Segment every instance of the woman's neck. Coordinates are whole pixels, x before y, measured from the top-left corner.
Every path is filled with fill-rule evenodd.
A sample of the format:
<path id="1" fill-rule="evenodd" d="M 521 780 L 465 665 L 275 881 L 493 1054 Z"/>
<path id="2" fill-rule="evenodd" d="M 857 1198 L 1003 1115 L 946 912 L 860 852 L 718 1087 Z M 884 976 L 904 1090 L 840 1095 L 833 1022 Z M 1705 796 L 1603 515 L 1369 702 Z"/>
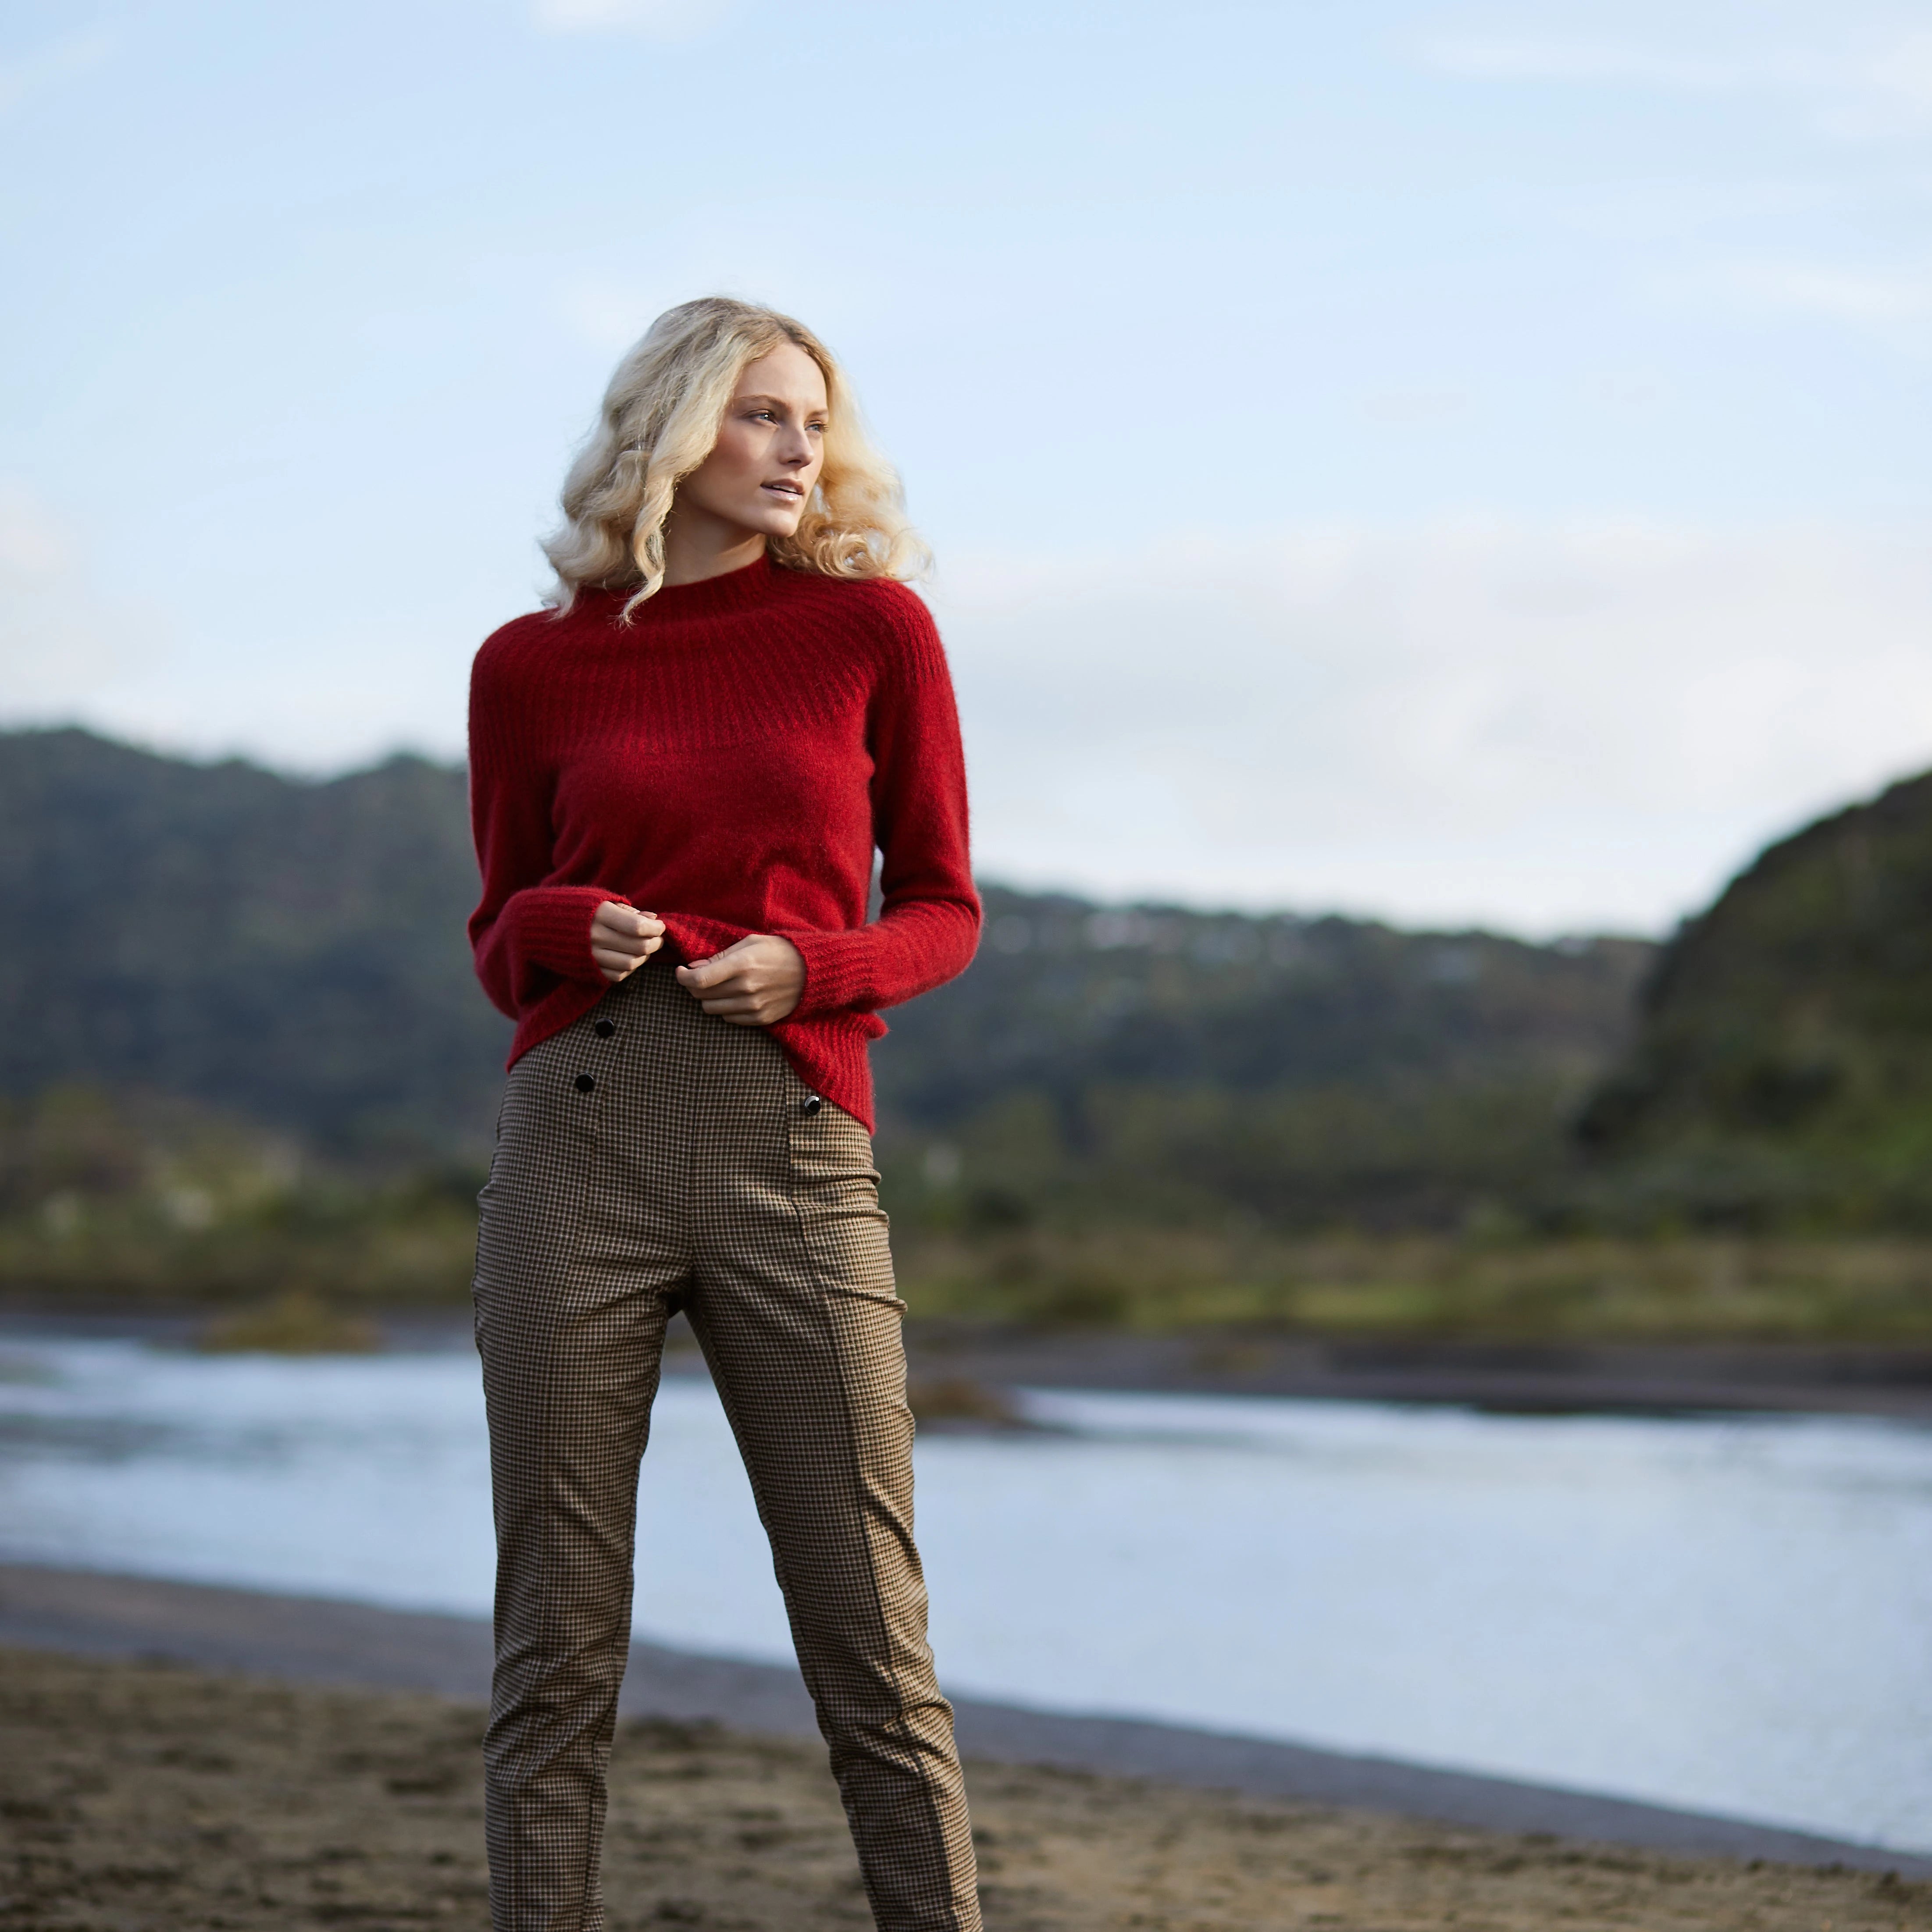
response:
<path id="1" fill-rule="evenodd" d="M 666 586 L 688 584 L 726 574 L 750 566 L 765 554 L 767 539 L 762 532 L 747 530 L 699 510 L 675 512 L 665 525 Z"/>

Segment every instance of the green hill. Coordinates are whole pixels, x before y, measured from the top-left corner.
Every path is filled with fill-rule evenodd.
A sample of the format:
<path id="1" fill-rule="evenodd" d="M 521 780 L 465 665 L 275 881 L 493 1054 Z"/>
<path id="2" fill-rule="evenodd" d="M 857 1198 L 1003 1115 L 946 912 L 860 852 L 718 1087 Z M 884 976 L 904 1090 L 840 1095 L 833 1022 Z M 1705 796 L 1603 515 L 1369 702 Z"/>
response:
<path id="1" fill-rule="evenodd" d="M 325 783 L 301 783 L 240 762 L 189 764 L 68 730 L 0 735 L 0 1091 L 20 1096 L 73 1082 L 182 1096 L 283 1128 L 340 1153 L 409 1157 L 480 1143 L 490 1119 L 508 1030 L 474 988 L 461 927 L 474 896 L 462 774 L 410 758 Z"/>
<path id="2" fill-rule="evenodd" d="M 1573 1162 L 1565 1125 L 1597 1074 L 1626 1039 L 1631 995 L 1654 949 L 1627 939 L 1542 946 L 1485 933 L 1415 934 L 1348 919 L 1202 914 L 1170 907 L 1114 908 L 988 888 L 987 936 L 975 964 L 957 984 L 903 1010 L 876 1054 L 890 1130 L 882 1143 L 918 1138 L 942 1174 L 960 1166 L 962 1210 L 993 1220 L 1055 1214 L 1079 1219 L 1224 1222 L 1229 1214 L 1284 1227 L 1457 1226 L 1472 1213 L 1557 1186 Z"/>
<path id="3" fill-rule="evenodd" d="M 877 1055 L 884 1144 L 982 1218 L 1079 1209 L 1173 1219 L 1243 1213 L 1291 1225 L 1349 1218 L 1453 1223 L 1471 1204 L 1545 1178 L 1567 1158 L 1560 1123 L 1623 1039 L 1630 992 L 1651 949 L 1627 940 L 1544 947 L 1480 933 L 1410 934 L 1366 922 L 1119 908 L 989 888 L 987 944 L 960 981 L 895 1012 Z M 326 783 L 298 782 L 238 762 L 197 766 L 66 730 L 0 736 L 0 1090 L 21 1096 L 72 1082 L 178 1096 L 278 1128 L 337 1156 L 404 1160 L 482 1154 L 508 1030 L 474 985 L 461 928 L 475 891 L 460 772 L 407 758 Z"/>
<path id="4" fill-rule="evenodd" d="M 1737 1226 L 1932 1227 L 1932 775 L 1897 784 L 1874 800 L 1837 812 L 1771 846 L 1664 950 L 1640 998 L 1639 1031 L 1630 1051 L 1592 1096 L 1579 1125 L 1581 1137 L 1614 1174 L 1633 1210 Z"/>
<path id="5" fill-rule="evenodd" d="M 1609 938 L 1539 946 L 1485 932 L 1411 933 L 1361 920 L 1113 906 L 990 886 L 981 956 L 954 984 L 899 1010 L 878 1051 L 881 1154 L 905 1292 L 928 1316 L 1425 1336 L 1921 1337 L 1932 1330 L 1932 1247 L 1868 1232 L 1932 1222 L 1921 1161 L 1932 1066 L 1926 911 L 1932 895 L 1932 778 L 1906 785 L 1776 846 L 1666 949 Z M 475 889 L 460 771 L 407 758 L 323 783 L 235 763 L 194 765 L 65 730 L 0 736 L 0 1295 L 275 1304 L 233 1330 L 324 1345 L 356 1307 L 461 1298 L 507 1029 L 475 986 L 461 929 Z"/>

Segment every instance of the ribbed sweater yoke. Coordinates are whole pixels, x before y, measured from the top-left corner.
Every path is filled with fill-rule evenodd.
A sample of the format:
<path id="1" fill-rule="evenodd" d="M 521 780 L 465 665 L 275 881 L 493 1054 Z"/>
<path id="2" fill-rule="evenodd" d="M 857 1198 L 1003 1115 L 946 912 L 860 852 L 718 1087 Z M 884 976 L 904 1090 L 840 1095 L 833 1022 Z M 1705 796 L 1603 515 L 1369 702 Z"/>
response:
<path id="1" fill-rule="evenodd" d="M 832 580 L 762 562 L 726 576 L 661 590 L 624 621 L 625 592 L 586 592 L 567 614 L 537 613 L 515 620 L 485 640 L 472 674 L 471 812 L 484 889 L 470 928 L 479 977 L 495 1004 L 518 1022 L 510 1060 L 581 1016 L 607 988 L 589 952 L 589 922 L 599 902 L 617 899 L 663 917 L 673 956 L 693 962 L 755 932 L 789 938 L 805 959 L 807 986 L 795 1014 L 770 1030 L 808 1085 L 871 1126 L 874 1117 L 866 1045 L 885 1030 L 873 1014 L 953 977 L 972 957 L 980 914 L 970 875 L 963 757 L 945 655 L 924 604 L 902 585 Z M 881 856 L 879 917 L 866 920 L 875 846 Z"/>

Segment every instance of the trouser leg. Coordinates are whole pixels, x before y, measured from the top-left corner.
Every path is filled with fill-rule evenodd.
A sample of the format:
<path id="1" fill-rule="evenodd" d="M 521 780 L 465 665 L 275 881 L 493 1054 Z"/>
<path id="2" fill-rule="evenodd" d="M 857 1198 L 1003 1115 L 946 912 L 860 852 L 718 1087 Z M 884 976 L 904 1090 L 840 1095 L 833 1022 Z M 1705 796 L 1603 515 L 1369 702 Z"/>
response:
<path id="1" fill-rule="evenodd" d="M 513 1073 L 482 1219 L 476 1285 L 477 1328 L 488 1420 L 498 1563 L 495 1606 L 496 1665 L 485 1757 L 493 1922 L 498 1932 L 599 1932 L 604 1923 L 599 1873 L 608 1760 L 629 1640 L 636 1484 L 659 1375 L 675 1258 L 608 1239 L 599 1203 L 612 1193 L 603 1123 L 578 1102 L 572 1076 L 581 1048 L 566 1035 L 534 1051 Z"/>
<path id="2" fill-rule="evenodd" d="M 858 1124 L 829 1106 L 803 1112 L 803 1090 L 786 1070 L 777 1088 L 780 1124 L 770 1163 L 750 1157 L 720 1168 L 689 1311 L 744 1456 L 783 1593 L 801 1668 L 826 1738 L 877 1923 L 886 1932 L 976 1932 L 980 1920 L 969 1822 L 948 1704 L 939 1693 L 926 1634 L 927 1594 L 912 1532 L 912 1420 L 906 1402 L 901 1324 L 867 1136 Z"/>
<path id="3" fill-rule="evenodd" d="M 638 1463 L 645 1448 L 665 1324 L 663 1299 L 651 1295 L 590 1318 L 562 1321 L 548 1334 L 537 1324 L 486 1347 L 485 1359 L 498 1558 L 495 1604 L 496 1661 L 485 1754 L 493 1921 L 499 1932 L 599 1932 L 603 1920 L 599 1870 L 607 1765 L 630 1638 L 633 1540 Z"/>

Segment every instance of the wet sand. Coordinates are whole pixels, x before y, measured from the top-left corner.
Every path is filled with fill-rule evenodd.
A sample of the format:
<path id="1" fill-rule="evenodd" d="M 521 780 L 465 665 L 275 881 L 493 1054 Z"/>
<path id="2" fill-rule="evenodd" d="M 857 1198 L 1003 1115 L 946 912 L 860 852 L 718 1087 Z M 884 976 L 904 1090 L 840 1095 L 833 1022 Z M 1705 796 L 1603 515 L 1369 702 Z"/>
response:
<path id="1" fill-rule="evenodd" d="M 0 1649 L 0 1927 L 34 1932 L 486 1924 L 477 1747 L 481 1717 L 474 1705 L 423 1694 L 302 1687 L 163 1664 Z M 1877 1874 L 1673 1857 L 1055 1770 L 975 1763 L 970 1773 L 993 1932 L 1035 1928 L 1356 1928 L 1356 1932 L 1712 1928 L 1712 1932 L 1870 1932 L 1932 1926 L 1932 1885 Z M 870 1924 L 823 1752 L 813 1743 L 650 1719 L 623 1726 L 614 1756 L 606 1874 L 612 1928 L 688 1926 L 825 1931 Z"/>

